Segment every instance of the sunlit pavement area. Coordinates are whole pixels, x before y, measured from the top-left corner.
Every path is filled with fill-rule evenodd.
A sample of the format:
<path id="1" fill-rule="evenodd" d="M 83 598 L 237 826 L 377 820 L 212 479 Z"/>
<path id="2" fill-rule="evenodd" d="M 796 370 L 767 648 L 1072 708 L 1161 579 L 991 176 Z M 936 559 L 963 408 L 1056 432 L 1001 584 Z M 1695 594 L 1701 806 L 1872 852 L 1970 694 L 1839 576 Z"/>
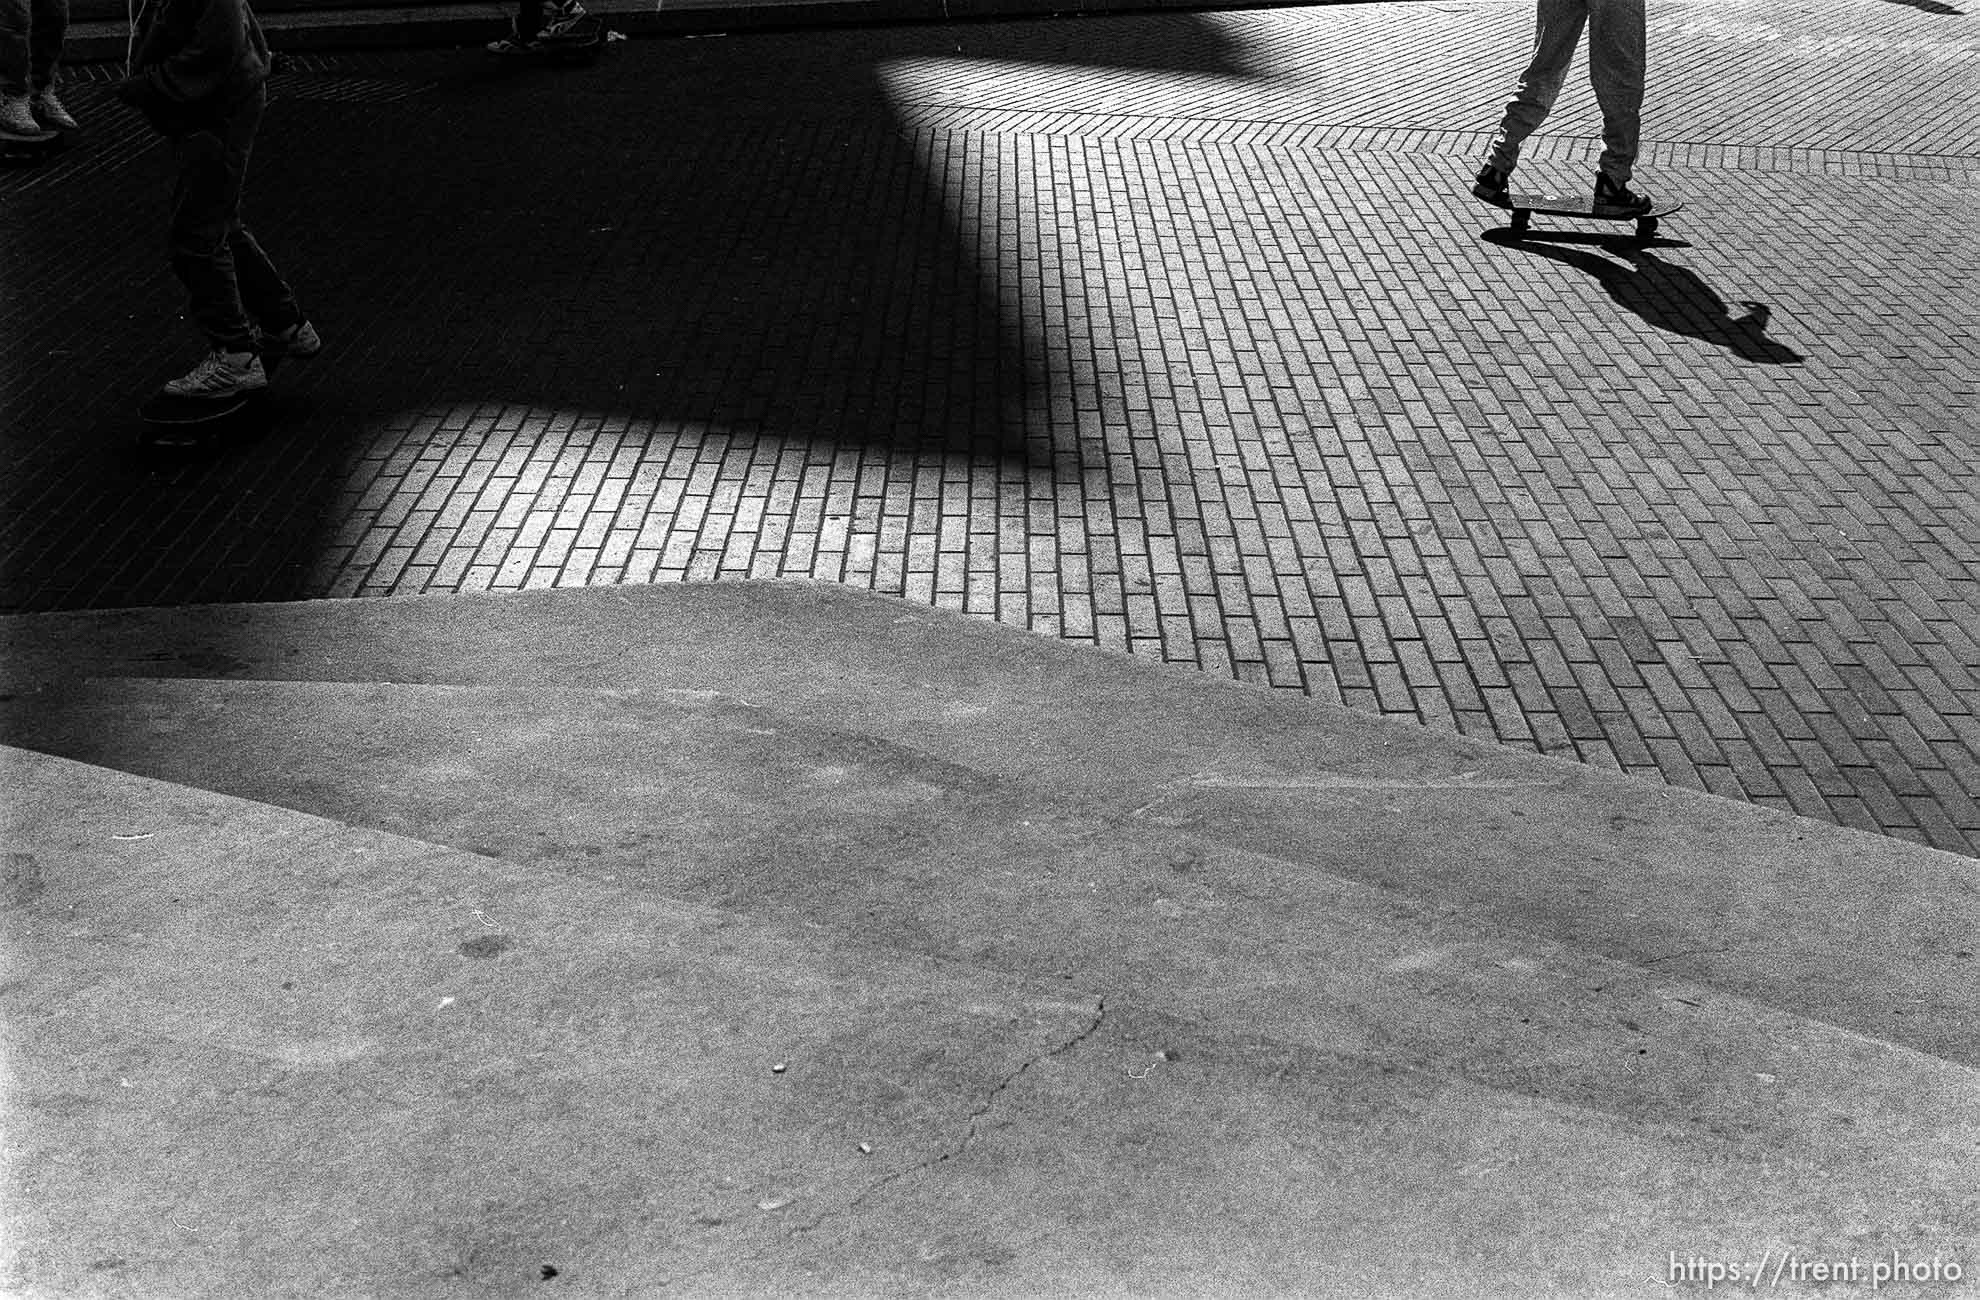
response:
<path id="1" fill-rule="evenodd" d="M 117 68 L 78 67 L 68 98 L 88 131 L 48 166 L 0 172 L 5 601 L 9 612 L 784 577 L 839 583 L 1970 854 L 1980 848 L 1980 518 L 1975 496 L 1980 37 L 1965 6 L 1922 0 L 1656 0 L 1641 187 L 1686 203 L 1649 248 L 1546 217 L 1520 242 L 1466 188 L 1531 32 L 1526 0 L 1426 2 L 622 42 L 592 68 L 493 68 L 473 49 L 307 56 L 281 73 L 249 180 L 249 219 L 303 295 L 328 347 L 278 375 L 274 431 L 213 458 L 161 462 L 133 450 L 136 404 L 198 355 L 163 257 L 166 159 L 108 92 Z M 1534 188 L 1586 185 L 1600 125 L 1579 69 L 1519 177 Z"/>

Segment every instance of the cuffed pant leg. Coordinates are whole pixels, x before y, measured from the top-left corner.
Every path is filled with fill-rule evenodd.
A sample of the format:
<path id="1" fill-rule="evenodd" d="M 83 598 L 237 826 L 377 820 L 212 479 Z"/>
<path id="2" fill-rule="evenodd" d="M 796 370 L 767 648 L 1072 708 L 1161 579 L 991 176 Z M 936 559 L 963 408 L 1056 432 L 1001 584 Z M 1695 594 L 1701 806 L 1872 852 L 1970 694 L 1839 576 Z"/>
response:
<path id="1" fill-rule="evenodd" d="M 293 291 L 245 225 L 237 225 L 229 242 L 241 300 L 248 314 L 264 333 L 278 333 L 300 322 L 303 317 Z"/>
<path id="2" fill-rule="evenodd" d="M 1505 110 L 1499 130 L 1491 145 L 1487 163 L 1509 172 L 1516 163 L 1521 145 L 1541 124 L 1553 106 L 1570 67 L 1588 17 L 1588 0 L 1538 0 L 1533 56 Z"/>
<path id="3" fill-rule="evenodd" d="M 1626 184 L 1631 178 L 1640 143 L 1640 117 L 1645 85 L 1646 53 L 1644 0 L 1590 0 L 1590 72 L 1593 88 L 1604 119 L 1605 148 L 1600 161 L 1600 170 L 1618 184 Z"/>

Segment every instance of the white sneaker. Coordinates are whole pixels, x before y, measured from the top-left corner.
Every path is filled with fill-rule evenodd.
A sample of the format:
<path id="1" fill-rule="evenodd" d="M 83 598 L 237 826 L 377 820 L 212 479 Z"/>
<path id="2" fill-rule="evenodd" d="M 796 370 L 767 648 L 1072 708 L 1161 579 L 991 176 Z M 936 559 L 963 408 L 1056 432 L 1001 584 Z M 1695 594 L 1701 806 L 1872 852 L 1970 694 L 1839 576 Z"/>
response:
<path id="1" fill-rule="evenodd" d="M 29 97 L 25 95 L 0 95 L 0 134 L 39 137 L 45 135 L 45 129 L 35 120 Z"/>
<path id="2" fill-rule="evenodd" d="M 578 0 L 565 0 L 565 3 L 553 5 L 546 16 L 546 22 L 540 36 L 554 39 L 570 35 L 589 16 Z"/>
<path id="3" fill-rule="evenodd" d="M 33 97 L 30 107 L 32 114 L 46 130 L 73 131 L 79 129 L 77 121 L 60 102 L 52 88 L 44 88 Z"/>
<path id="4" fill-rule="evenodd" d="M 215 349 L 210 353 L 188 374 L 166 384 L 163 391 L 172 397 L 218 399 L 266 388 L 268 381 L 260 356 L 253 352 L 228 352 Z"/>

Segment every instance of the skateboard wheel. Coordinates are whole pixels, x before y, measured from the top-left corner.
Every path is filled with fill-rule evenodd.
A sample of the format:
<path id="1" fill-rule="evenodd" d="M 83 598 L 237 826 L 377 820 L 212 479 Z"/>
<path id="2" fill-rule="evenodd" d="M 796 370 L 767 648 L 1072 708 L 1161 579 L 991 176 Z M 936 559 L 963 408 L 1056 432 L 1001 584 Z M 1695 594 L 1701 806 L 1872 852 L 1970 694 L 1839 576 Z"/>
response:
<path id="1" fill-rule="evenodd" d="M 1638 221 L 1637 232 L 1639 240 L 1648 241 L 1655 237 L 1659 228 L 1659 221 L 1655 218 L 1649 218 Z"/>
<path id="2" fill-rule="evenodd" d="M 1511 230 L 1516 235 L 1524 235 L 1529 230 L 1530 213 L 1525 210 L 1515 210 L 1512 216 L 1511 223 Z"/>

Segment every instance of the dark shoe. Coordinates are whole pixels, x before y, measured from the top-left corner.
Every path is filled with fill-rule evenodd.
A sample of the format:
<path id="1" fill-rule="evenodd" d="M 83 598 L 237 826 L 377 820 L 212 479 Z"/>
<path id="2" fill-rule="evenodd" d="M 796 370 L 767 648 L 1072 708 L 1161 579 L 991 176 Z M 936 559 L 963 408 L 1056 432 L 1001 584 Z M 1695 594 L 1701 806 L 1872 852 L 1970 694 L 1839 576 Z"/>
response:
<path id="1" fill-rule="evenodd" d="M 1509 205 L 1509 192 L 1510 172 L 1488 164 L 1479 171 L 1472 189 L 1474 195 L 1485 202 L 1503 207 Z"/>
<path id="2" fill-rule="evenodd" d="M 282 331 L 264 336 L 264 350 L 286 357 L 301 358 L 313 357 L 321 350 L 322 344 L 320 337 L 310 321 L 304 320 Z"/>
<path id="3" fill-rule="evenodd" d="M 1630 190 L 1626 184 L 1614 181 L 1604 173 L 1598 173 L 1595 186 L 1592 211 L 1594 215 L 1610 217 L 1631 217 L 1644 215 L 1655 205 L 1649 196 Z"/>

